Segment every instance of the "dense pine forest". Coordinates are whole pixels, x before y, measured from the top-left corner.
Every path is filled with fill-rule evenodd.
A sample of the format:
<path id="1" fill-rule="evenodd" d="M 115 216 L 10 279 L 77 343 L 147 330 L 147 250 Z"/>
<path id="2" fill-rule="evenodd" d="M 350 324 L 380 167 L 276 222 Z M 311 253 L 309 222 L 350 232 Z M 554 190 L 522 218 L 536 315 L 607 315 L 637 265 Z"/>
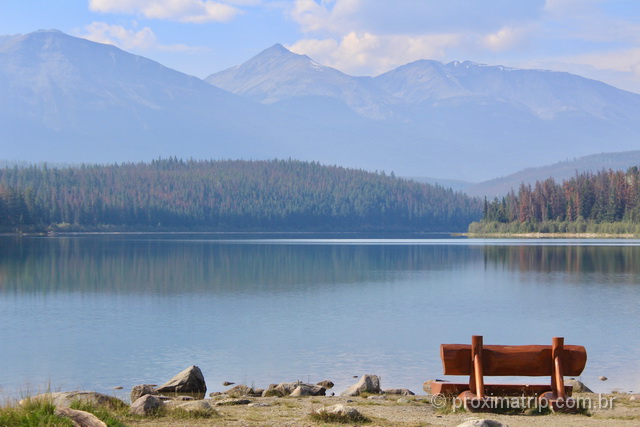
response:
<path id="1" fill-rule="evenodd" d="M 609 170 L 596 173 L 580 173 L 558 185 L 553 179 L 537 182 L 533 187 L 529 185 L 521 185 L 517 193 L 512 190 L 506 197 L 484 202 L 484 213 L 482 222 L 470 224 L 469 233 L 528 233 L 532 232 L 555 233 L 640 233 L 640 173 L 637 167 L 631 167 L 626 172 Z"/>
<path id="2" fill-rule="evenodd" d="M 403 179 L 390 175 L 291 160 L 251 161 L 187 161 L 172 158 L 143 163 L 49 167 L 45 165 L 0 168 L 0 229 L 5 231 L 116 230 L 311 231 L 464 231 L 472 221 L 480 219 L 482 212 L 482 202 L 444 188 Z"/>

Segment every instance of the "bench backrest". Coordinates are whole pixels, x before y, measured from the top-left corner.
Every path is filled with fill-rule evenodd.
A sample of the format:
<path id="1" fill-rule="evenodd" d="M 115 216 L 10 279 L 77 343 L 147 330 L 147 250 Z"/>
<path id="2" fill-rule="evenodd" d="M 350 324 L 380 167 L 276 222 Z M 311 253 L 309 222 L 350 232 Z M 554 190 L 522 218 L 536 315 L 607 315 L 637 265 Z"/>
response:
<path id="1" fill-rule="evenodd" d="M 488 376 L 550 376 L 553 371 L 552 346 L 546 345 L 521 345 L 517 346 L 497 345 L 483 345 L 482 350 L 482 357 L 483 375 Z M 463 344 L 441 344 L 440 351 L 445 375 L 472 375 L 472 346 Z M 565 345 L 562 354 L 562 373 L 567 376 L 577 376 L 581 374 L 586 364 L 587 357 L 586 350 L 583 346 L 573 345 Z"/>

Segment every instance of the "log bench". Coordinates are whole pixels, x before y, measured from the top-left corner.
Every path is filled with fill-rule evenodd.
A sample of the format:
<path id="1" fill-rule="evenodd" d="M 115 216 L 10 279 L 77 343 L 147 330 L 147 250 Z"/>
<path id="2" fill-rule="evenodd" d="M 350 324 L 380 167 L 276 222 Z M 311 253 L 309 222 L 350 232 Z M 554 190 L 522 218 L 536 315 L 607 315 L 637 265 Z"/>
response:
<path id="1" fill-rule="evenodd" d="M 584 346 L 564 345 L 564 337 L 554 337 L 551 345 L 519 345 L 515 346 L 501 345 L 483 345 L 483 336 L 472 336 L 472 344 L 441 344 L 440 351 L 445 375 L 469 375 L 469 383 L 460 383 L 433 381 L 424 383 L 424 391 L 449 396 L 457 396 L 468 407 L 475 407 L 479 403 L 484 403 L 484 408 L 488 406 L 486 401 L 496 396 L 536 396 L 540 399 L 547 399 L 548 404 L 556 410 L 571 407 L 573 403 L 569 400 L 572 393 L 572 387 L 564 384 L 564 376 L 577 376 L 581 374 L 586 364 L 587 356 Z M 484 376 L 547 376 L 551 378 L 550 384 L 485 384 Z"/>

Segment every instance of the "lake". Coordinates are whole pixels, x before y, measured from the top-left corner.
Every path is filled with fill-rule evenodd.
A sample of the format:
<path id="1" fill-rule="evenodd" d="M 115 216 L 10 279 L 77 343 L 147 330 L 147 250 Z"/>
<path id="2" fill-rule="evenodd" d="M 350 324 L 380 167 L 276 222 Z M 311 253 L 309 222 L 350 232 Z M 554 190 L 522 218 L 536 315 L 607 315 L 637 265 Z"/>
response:
<path id="1" fill-rule="evenodd" d="M 408 388 L 422 395 L 422 381 L 443 377 L 439 353 L 440 343 L 470 343 L 472 334 L 483 335 L 485 344 L 551 344 L 552 336 L 564 336 L 566 344 L 585 345 L 589 357 L 581 379 L 596 392 L 640 391 L 640 240 L 571 240 L 567 239 L 499 240 L 452 238 L 445 235 L 397 236 L 252 234 L 118 234 L 39 237 L 0 237 L 0 342 L 1 354 L 0 397 L 9 398 L 45 390 L 94 390 L 126 397 L 134 384 L 160 384 L 193 363 L 202 369 L 210 391 L 224 391 L 223 380 L 264 387 L 271 383 L 299 380 L 315 382 L 332 379 L 337 394 L 356 381 L 353 377 L 368 373 L 380 375 L 383 388 Z M 597 380 L 602 374 L 610 379 L 605 382 Z M 547 382 L 546 377 L 526 381 Z"/>

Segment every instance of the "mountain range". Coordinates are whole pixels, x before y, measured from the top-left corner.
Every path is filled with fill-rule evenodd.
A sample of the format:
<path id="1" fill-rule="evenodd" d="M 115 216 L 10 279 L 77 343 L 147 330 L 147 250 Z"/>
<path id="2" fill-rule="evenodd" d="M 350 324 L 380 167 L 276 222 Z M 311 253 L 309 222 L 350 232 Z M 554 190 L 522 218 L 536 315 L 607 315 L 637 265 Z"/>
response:
<path id="1" fill-rule="evenodd" d="M 76 38 L 51 29 L 26 35 L 0 36 L 0 147 L 3 158 L 32 161 L 101 162 L 144 160 L 165 156 L 204 158 L 294 158 L 373 170 L 383 170 L 405 176 L 432 176 L 478 182 L 526 168 L 605 151 L 611 152 L 637 149 L 640 126 L 640 95 L 568 73 L 539 70 L 526 70 L 464 62 L 443 63 L 425 60 L 410 63 L 375 77 L 351 76 L 275 45 L 236 67 L 209 75 L 204 81 L 114 47 Z"/>
<path id="2" fill-rule="evenodd" d="M 516 193 L 521 184 L 534 186 L 537 181 L 544 181 L 552 177 L 557 184 L 569 179 L 579 174 L 586 173 L 596 174 L 603 171 L 614 170 L 625 171 L 633 166 L 640 166 L 640 150 L 612 153 L 600 153 L 533 168 L 527 168 L 514 173 L 475 184 L 459 185 L 455 187 L 469 195 L 482 197 L 486 196 L 490 199 L 505 196 L 512 188 Z M 425 182 L 433 182 L 428 180 L 421 180 Z"/>

